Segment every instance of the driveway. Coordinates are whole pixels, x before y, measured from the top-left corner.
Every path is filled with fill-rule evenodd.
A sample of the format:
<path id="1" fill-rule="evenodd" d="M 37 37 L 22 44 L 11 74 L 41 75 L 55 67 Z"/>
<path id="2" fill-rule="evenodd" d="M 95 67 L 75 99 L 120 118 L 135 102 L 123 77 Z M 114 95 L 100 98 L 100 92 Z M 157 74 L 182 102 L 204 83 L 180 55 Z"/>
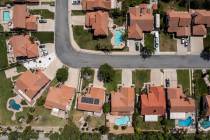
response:
<path id="1" fill-rule="evenodd" d="M 185 47 L 185 45 L 181 43 L 181 39 L 177 39 L 177 54 L 180 55 L 186 55 L 188 52 L 188 47 Z"/>
<path id="2" fill-rule="evenodd" d="M 150 78 L 151 83 L 155 85 L 155 86 L 159 86 L 164 85 L 164 80 L 163 71 L 162 73 L 160 69 L 151 69 Z"/>
<path id="3" fill-rule="evenodd" d="M 127 55 L 129 56 L 118 55 L 104 54 L 102 55 L 100 54 L 84 53 L 80 51 L 76 51 L 73 47 L 70 41 L 69 27 L 68 14 L 68 1 L 66 0 L 56 0 L 56 16 L 55 35 L 55 39 L 56 51 L 57 55 L 62 62 L 67 65 L 72 67 L 79 68 L 87 66 L 97 68 L 102 64 L 104 63 L 108 63 L 114 67 L 117 68 L 172 68 L 195 68 L 210 67 L 210 61 L 206 61 L 202 59 L 199 55 L 192 55 L 190 56 L 186 55 L 182 56 L 160 55 L 156 55 L 149 58 L 145 59 L 138 55 Z"/>
<path id="4" fill-rule="evenodd" d="M 80 69 L 73 68 L 69 68 L 69 74 L 68 79 L 65 83 L 65 85 L 72 87 L 77 88 L 80 74 Z"/>
<path id="5" fill-rule="evenodd" d="M 131 87 L 132 85 L 132 69 L 122 69 L 122 86 L 127 87 Z"/>
<path id="6" fill-rule="evenodd" d="M 84 26 L 85 24 L 85 16 L 71 16 L 72 24 L 73 25 L 77 25 Z"/>
<path id="7" fill-rule="evenodd" d="M 191 54 L 197 55 L 201 55 L 200 54 L 204 48 L 203 39 L 203 37 L 192 37 L 190 38 L 191 42 Z"/>
<path id="8" fill-rule="evenodd" d="M 164 69 L 164 74 L 163 72 L 164 77 L 163 75 L 164 80 L 163 78 L 164 82 L 164 86 L 166 86 L 165 83 L 165 79 L 169 79 L 170 81 L 170 87 L 172 87 L 176 88 L 177 86 L 177 74 L 176 69 Z"/>
<path id="9" fill-rule="evenodd" d="M 39 23 L 38 21 L 38 31 L 54 31 L 55 29 L 55 21 L 51 19 L 46 19 L 47 21 L 47 23 Z"/>
<path id="10" fill-rule="evenodd" d="M 95 69 L 94 76 L 93 85 L 94 87 L 98 87 L 103 88 L 104 87 L 104 83 L 98 79 L 98 69 Z"/>

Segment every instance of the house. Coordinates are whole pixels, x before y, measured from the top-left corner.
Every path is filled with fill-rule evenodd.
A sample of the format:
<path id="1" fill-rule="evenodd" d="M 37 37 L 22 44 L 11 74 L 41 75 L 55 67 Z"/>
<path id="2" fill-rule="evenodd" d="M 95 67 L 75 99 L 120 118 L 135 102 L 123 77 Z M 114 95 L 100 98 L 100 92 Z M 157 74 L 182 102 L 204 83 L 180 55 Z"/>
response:
<path id="1" fill-rule="evenodd" d="M 154 87 L 149 87 L 148 92 L 149 93 L 143 94 L 141 96 L 141 103 L 140 101 L 141 115 L 145 116 L 144 117 L 145 121 L 151 122 L 156 121 L 158 121 L 158 117 L 161 116 L 165 116 L 166 110 L 166 100 L 164 88 L 160 86 L 152 86 Z"/>
<path id="2" fill-rule="evenodd" d="M 167 12 L 167 31 L 170 33 L 176 33 L 174 34 L 178 37 L 186 37 L 191 35 L 191 14 L 189 12 L 181 11 L 176 11 L 172 10 Z"/>
<path id="3" fill-rule="evenodd" d="M 85 25 L 87 28 L 91 28 L 93 31 L 94 36 L 108 36 L 109 32 L 108 29 L 109 17 L 108 12 L 98 11 L 96 12 L 92 12 L 86 13 L 85 21 Z"/>
<path id="4" fill-rule="evenodd" d="M 33 104 L 37 101 L 36 100 L 42 92 L 45 87 L 47 86 L 50 81 L 40 70 L 39 70 L 32 73 L 31 71 L 27 71 L 21 74 L 18 78 L 15 83 L 14 90 L 15 93 L 19 95 L 24 99 L 26 100 L 29 105 L 35 105 Z"/>
<path id="5" fill-rule="evenodd" d="M 75 94 L 75 88 L 70 87 L 63 85 L 59 87 L 52 87 L 50 88 L 44 105 L 45 107 L 46 108 L 52 110 L 52 114 L 56 114 L 56 116 L 60 116 L 59 115 L 61 111 L 64 115 L 69 109 L 70 111 L 72 101 L 73 101 Z"/>
<path id="6" fill-rule="evenodd" d="M 26 4 L 15 4 L 13 8 L 13 13 L 12 24 L 12 28 L 15 29 L 20 29 L 33 30 L 37 30 L 38 26 L 37 22 L 38 18 L 37 16 L 31 15 L 30 14 L 28 10 L 27 11 L 27 7 Z"/>
<path id="7" fill-rule="evenodd" d="M 93 114 L 97 116 L 101 116 L 103 113 L 103 105 L 105 101 L 105 90 L 101 88 L 91 87 L 90 87 L 85 95 L 83 95 L 79 96 L 77 102 L 78 102 L 77 104 L 77 108 L 80 110 L 86 111 L 90 113 L 91 115 Z"/>
<path id="8" fill-rule="evenodd" d="M 210 119 L 210 95 L 207 95 L 203 97 L 203 107 L 206 118 L 207 116 L 209 121 Z"/>
<path id="9" fill-rule="evenodd" d="M 182 88 L 167 88 L 167 97 L 169 105 L 169 113 L 170 119 L 181 119 L 183 120 L 190 116 L 194 115 L 195 113 L 195 100 L 189 97 L 185 97 L 187 96 L 183 94 Z"/>
<path id="10" fill-rule="evenodd" d="M 111 94 L 111 114 L 114 115 L 132 115 L 134 112 L 135 96 L 135 91 L 133 87 L 124 87 L 120 88 L 117 92 Z"/>
<path id="11" fill-rule="evenodd" d="M 13 52 L 13 54 L 16 59 L 17 60 L 28 59 L 37 58 L 39 56 L 38 45 L 32 42 L 29 35 L 15 35 L 11 37 L 8 41 L 8 47 L 12 48 L 10 49 L 12 50 L 8 49 Z"/>
<path id="12" fill-rule="evenodd" d="M 207 35 L 207 30 L 206 28 L 210 27 L 210 11 L 204 10 L 194 10 L 190 11 L 192 12 L 192 21 L 193 25 L 192 28 L 192 35 L 197 36 L 203 36 Z"/>
<path id="13" fill-rule="evenodd" d="M 112 1 L 110 0 L 82 0 L 81 5 L 82 5 L 82 9 L 86 11 L 101 10 L 109 10 L 111 9 L 111 5 Z"/>
<path id="14" fill-rule="evenodd" d="M 147 4 L 140 4 L 139 6 L 131 7 L 129 8 L 128 17 L 128 38 L 131 39 L 135 40 L 139 40 L 143 38 L 143 32 L 151 32 L 153 30 L 154 26 L 154 18 L 152 12 L 153 11 L 149 9 Z"/>

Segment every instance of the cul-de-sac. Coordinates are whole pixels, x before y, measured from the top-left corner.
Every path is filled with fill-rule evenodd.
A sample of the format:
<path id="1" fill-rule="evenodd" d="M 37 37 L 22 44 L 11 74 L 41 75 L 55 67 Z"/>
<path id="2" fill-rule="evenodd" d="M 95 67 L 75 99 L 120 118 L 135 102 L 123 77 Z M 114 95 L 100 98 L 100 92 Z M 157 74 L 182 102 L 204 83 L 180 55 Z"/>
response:
<path id="1" fill-rule="evenodd" d="M 210 139 L 210 0 L 0 0 L 0 140 L 206 140 Z"/>

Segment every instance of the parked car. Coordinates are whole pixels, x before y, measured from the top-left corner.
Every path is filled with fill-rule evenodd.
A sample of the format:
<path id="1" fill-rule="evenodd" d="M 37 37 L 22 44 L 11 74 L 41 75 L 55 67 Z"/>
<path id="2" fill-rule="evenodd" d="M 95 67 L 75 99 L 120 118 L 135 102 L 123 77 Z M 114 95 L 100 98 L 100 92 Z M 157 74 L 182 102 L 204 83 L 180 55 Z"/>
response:
<path id="1" fill-rule="evenodd" d="M 181 38 L 181 44 L 184 44 L 185 40 L 184 38 Z"/>
<path id="2" fill-rule="evenodd" d="M 187 39 L 186 39 L 184 43 L 185 47 L 188 47 L 189 43 Z"/>
<path id="3" fill-rule="evenodd" d="M 39 23 L 47 23 L 47 20 L 45 19 L 41 19 L 40 18 Z"/>

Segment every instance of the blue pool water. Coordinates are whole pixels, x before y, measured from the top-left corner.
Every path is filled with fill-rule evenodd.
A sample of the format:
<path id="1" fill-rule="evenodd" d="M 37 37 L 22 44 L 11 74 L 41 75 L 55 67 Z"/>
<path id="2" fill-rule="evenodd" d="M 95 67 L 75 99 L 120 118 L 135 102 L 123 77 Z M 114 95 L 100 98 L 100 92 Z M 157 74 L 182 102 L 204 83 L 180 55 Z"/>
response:
<path id="1" fill-rule="evenodd" d="M 192 117 L 188 117 L 187 119 L 183 120 L 178 120 L 178 126 L 183 127 L 188 127 L 192 124 L 193 120 Z"/>
<path id="2" fill-rule="evenodd" d="M 116 29 L 114 36 L 114 40 L 115 46 L 119 46 L 123 40 L 123 36 L 122 38 L 123 34 L 121 31 L 117 30 Z"/>
<path id="3" fill-rule="evenodd" d="M 3 11 L 3 21 L 5 22 L 9 22 L 11 18 L 10 16 L 10 12 L 8 11 Z"/>
<path id="4" fill-rule="evenodd" d="M 129 117 L 128 116 L 124 116 L 115 120 L 115 124 L 119 126 L 127 125 L 129 121 Z"/>
<path id="5" fill-rule="evenodd" d="M 202 128 L 206 129 L 210 127 L 210 121 L 207 120 L 203 120 L 200 124 Z"/>
<path id="6" fill-rule="evenodd" d="M 21 106 L 19 104 L 18 105 L 14 99 L 11 99 L 9 102 L 9 107 L 15 110 L 20 110 Z"/>

